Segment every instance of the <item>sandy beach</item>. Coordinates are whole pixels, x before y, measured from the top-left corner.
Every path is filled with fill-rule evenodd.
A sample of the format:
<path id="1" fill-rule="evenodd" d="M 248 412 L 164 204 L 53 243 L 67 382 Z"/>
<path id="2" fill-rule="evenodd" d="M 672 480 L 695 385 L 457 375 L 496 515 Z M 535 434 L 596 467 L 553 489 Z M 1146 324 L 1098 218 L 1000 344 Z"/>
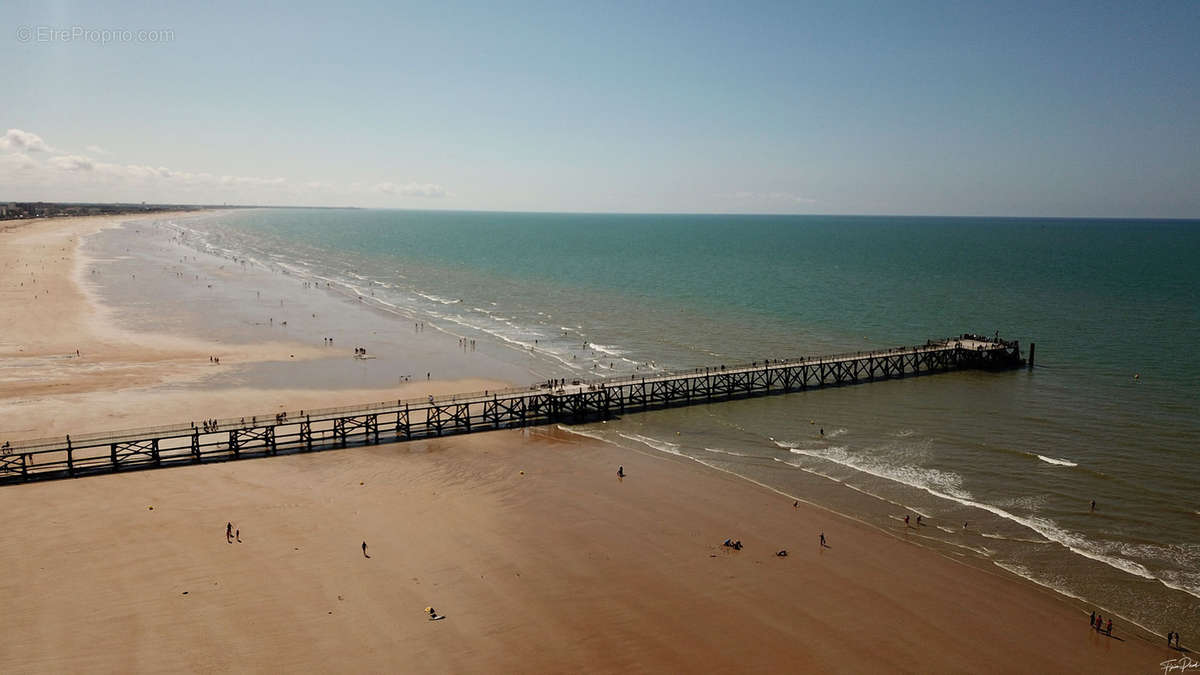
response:
<path id="1" fill-rule="evenodd" d="M 367 344 L 371 337 L 369 324 L 356 331 L 313 328 L 318 333 L 345 336 L 337 350 L 322 346 L 318 338 L 295 331 L 246 332 L 236 317 L 213 315 L 205 305 L 194 326 L 172 321 L 172 311 L 188 311 L 180 290 L 165 283 L 175 272 L 145 264 L 129 273 L 127 301 L 149 306 L 134 318 L 114 315 L 127 307 L 102 303 L 96 288 L 93 264 L 80 248 L 85 238 L 128 222 L 132 230 L 167 218 L 161 213 L 146 217 L 128 216 L 10 221 L 0 227 L 0 316 L 21 318 L 7 323 L 0 337 L 0 440 L 48 437 L 83 429 L 99 430 L 133 428 L 197 419 L 220 418 L 290 409 L 310 409 L 502 387 L 512 380 L 455 375 L 444 362 L 437 378 L 414 377 L 402 382 L 393 377 L 357 380 L 375 386 L 353 386 L 357 381 L 334 381 L 353 364 L 350 345 Z M 188 269 L 210 291 L 224 261 L 210 258 Z M 359 371 L 380 371 L 379 362 L 361 362 Z M 244 285 L 229 284 L 235 291 L 254 296 Z M 210 301 L 214 305 L 234 303 L 227 298 Z M 301 314 L 301 302 L 289 303 Z"/>
<path id="2" fill-rule="evenodd" d="M 635 453 L 550 431 L 511 431 L 452 439 L 12 487 L 0 491 L 0 509 L 10 516 L 2 585 L 9 625 L 0 666 L 5 672 L 124 671 L 432 670 L 462 672 L 672 671 L 1151 672 L 1173 652 L 1117 629 L 1111 639 L 1087 629 L 1087 615 L 1038 590 L 967 566 L 742 481 L 678 459 Z M 242 543 L 226 543 L 225 523 L 240 531 Z M 720 546 L 730 537 L 743 541 L 740 552 Z M 445 620 L 430 622 L 423 611 L 431 605 Z"/>
<path id="3" fill-rule="evenodd" d="M 857 522 L 682 458 L 626 450 L 552 427 L 0 488 L 0 509 L 8 518 L 0 581 L 8 625 L 0 659 L 2 672 L 359 670 L 485 672 L 649 671 L 1159 672 L 1161 662 L 1182 656 L 1160 641 L 1116 623 L 1111 638 L 1088 629 L 1087 610 L 1034 585 L 969 566 Z M 89 291 L 87 259 L 77 251 L 80 239 L 130 218 L 26 222 L 0 233 L 0 314 L 10 318 L 0 342 L 0 438 L 11 439 L 237 415 L 284 406 L 293 409 L 483 389 L 511 382 L 447 370 L 448 376 L 384 387 L 261 386 L 226 373 L 258 364 L 281 363 L 301 374 L 332 357 L 311 340 L 254 329 L 242 335 L 190 336 L 183 331 L 134 331 Z M 226 542 L 225 523 L 240 531 L 241 542 Z M 208 357 L 218 351 L 231 370 L 216 369 Z M 727 537 L 743 541 L 740 552 L 720 545 Z M 424 609 L 432 605 L 444 620 L 429 621 Z"/>

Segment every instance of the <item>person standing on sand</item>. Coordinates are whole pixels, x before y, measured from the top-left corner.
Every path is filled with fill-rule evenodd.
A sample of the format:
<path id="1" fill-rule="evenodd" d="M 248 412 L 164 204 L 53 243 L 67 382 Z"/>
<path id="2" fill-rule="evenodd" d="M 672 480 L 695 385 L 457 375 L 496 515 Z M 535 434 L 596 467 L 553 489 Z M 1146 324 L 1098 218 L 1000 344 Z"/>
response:
<path id="1" fill-rule="evenodd" d="M 236 532 L 235 536 L 236 540 L 238 543 L 242 543 L 242 541 L 240 538 L 240 529 L 237 529 Z"/>
<path id="2" fill-rule="evenodd" d="M 822 532 L 819 536 L 819 542 L 821 547 L 823 548 L 827 547 L 826 540 L 824 533 Z"/>
<path id="3" fill-rule="evenodd" d="M 1095 624 L 1096 615 L 1095 611 L 1092 611 L 1089 623 L 1090 626 Z"/>
<path id="4" fill-rule="evenodd" d="M 623 478 L 625 475 L 623 471 L 623 466 L 619 466 L 617 472 L 618 479 L 619 478 Z"/>
<path id="5" fill-rule="evenodd" d="M 1105 631 L 1107 636 L 1111 637 L 1112 623 L 1111 617 L 1107 622 L 1106 629 Z"/>
<path id="6" fill-rule="evenodd" d="M 226 531 L 227 543 L 232 543 L 232 538 L 233 534 L 232 529 L 232 523 L 228 521 Z"/>
<path id="7" fill-rule="evenodd" d="M 365 558 L 370 558 L 370 557 L 367 553 L 367 545 L 365 541 L 363 541 L 362 544 L 362 551 Z"/>

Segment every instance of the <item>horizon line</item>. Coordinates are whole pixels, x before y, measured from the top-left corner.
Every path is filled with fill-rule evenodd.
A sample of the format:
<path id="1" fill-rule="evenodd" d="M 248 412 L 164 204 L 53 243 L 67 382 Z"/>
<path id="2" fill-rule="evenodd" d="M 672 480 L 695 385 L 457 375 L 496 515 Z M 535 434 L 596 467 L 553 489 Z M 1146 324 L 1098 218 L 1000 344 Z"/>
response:
<path id="1" fill-rule="evenodd" d="M 992 219 L 1025 220 L 1110 220 L 1177 221 L 1189 222 L 1200 221 L 1200 215 L 1189 217 L 1156 217 L 1120 215 L 1112 216 L 988 215 L 873 213 L 787 213 L 749 212 L 631 211 L 545 210 L 525 210 L 445 208 L 381 207 L 346 205 L 331 206 L 315 205 L 257 204 L 227 204 L 75 201 L 22 201 L 0 198 L 0 205 L 13 204 L 40 204 L 62 206 L 90 206 L 169 207 L 212 210 L 229 209 L 300 209 L 323 210 L 365 210 L 427 212 L 561 215 L 666 216 L 733 216 L 774 217 L 921 218 Z"/>

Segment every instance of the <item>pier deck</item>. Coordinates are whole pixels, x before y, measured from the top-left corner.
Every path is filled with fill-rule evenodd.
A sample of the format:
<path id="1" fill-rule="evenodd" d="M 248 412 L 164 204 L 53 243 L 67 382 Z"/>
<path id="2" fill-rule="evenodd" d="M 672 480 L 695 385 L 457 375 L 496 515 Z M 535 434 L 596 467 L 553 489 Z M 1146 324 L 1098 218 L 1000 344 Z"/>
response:
<path id="1" fill-rule="evenodd" d="M 217 420 L 215 426 L 188 424 L 8 443 L 0 451 L 0 484 L 66 478 L 134 470 L 343 448 L 356 445 L 396 442 L 472 432 L 558 423 L 575 424 L 654 409 L 716 402 L 967 369 L 1002 370 L 1023 366 L 1019 343 L 962 336 L 910 347 L 783 360 L 770 360 L 732 367 L 718 366 L 657 375 L 578 381 L 554 388 L 545 384 L 524 388 L 395 401 L 340 408 L 281 413 Z"/>

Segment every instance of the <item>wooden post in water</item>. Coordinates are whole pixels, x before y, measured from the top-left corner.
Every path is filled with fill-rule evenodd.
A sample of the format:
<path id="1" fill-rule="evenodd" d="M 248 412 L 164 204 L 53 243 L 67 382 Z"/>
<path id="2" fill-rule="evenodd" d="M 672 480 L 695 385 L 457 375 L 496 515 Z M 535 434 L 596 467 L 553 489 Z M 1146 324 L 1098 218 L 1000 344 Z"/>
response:
<path id="1" fill-rule="evenodd" d="M 1028 364 L 1028 368 L 1031 369 L 1034 367 L 1035 351 L 1035 343 L 1031 342 L 1030 345 Z"/>

